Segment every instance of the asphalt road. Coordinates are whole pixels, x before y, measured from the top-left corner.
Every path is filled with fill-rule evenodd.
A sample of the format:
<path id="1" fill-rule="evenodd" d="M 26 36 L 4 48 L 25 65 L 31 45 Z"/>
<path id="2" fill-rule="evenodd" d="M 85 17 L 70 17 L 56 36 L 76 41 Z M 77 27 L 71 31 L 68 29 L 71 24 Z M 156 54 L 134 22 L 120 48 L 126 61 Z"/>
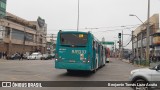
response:
<path id="1" fill-rule="evenodd" d="M 135 66 L 117 59 L 110 59 L 111 62 L 106 64 L 104 67 L 99 69 L 96 73 L 84 72 L 77 72 L 70 74 L 66 72 L 68 71 L 61 69 L 55 69 L 54 66 L 54 60 L 20 60 L 22 61 L 16 60 L 0 60 L 0 81 L 128 81 L 128 78 L 131 70 L 138 68 L 138 67 Z M 50 90 L 48 89 L 57 90 L 80 90 L 133 90 L 129 87 L 50 87 L 44 88 L 45 87 L 41 88 L 0 88 L 0 90 L 18 90 L 16 89 L 23 90 Z"/>

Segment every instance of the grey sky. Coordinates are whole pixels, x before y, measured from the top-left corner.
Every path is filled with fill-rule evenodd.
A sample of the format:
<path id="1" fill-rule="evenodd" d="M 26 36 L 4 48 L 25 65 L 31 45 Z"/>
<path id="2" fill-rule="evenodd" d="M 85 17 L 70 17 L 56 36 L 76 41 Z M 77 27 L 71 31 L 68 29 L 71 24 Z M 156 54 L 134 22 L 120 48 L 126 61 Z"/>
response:
<path id="1" fill-rule="evenodd" d="M 123 28 L 125 34 L 130 34 L 132 29 L 133 31 L 135 27 L 136 28 L 137 24 L 141 24 L 141 22 L 135 17 L 130 17 L 129 14 L 135 14 L 143 21 L 145 21 L 147 17 L 147 1 L 149 0 L 80 0 L 80 24 L 79 28 L 82 29 L 79 31 L 87 31 L 91 29 L 83 29 L 86 28 L 100 28 L 98 29 L 93 29 L 92 32 L 100 41 L 104 36 L 106 41 L 111 41 L 118 40 L 118 39 L 113 37 L 117 37 L 118 33 L 122 31 Z M 77 25 L 77 1 L 79 0 L 7 0 L 7 11 L 25 19 L 30 20 L 36 20 L 38 16 L 40 16 L 45 19 L 48 26 L 48 33 L 54 33 L 56 34 L 58 30 L 63 29 L 76 29 Z M 151 16 L 155 13 L 160 13 L 160 0 L 150 0 L 151 2 L 151 12 L 150 16 Z M 124 46 L 128 43 L 131 38 L 130 36 L 124 36 Z M 113 31 L 105 31 L 107 30 L 115 30 Z M 130 44 L 127 48 L 131 48 Z M 127 27 L 120 27 L 121 26 L 125 26 L 127 25 Z M 128 26 L 129 25 L 134 25 L 132 26 Z M 119 26 L 119 27 L 115 27 L 115 26 Z"/>

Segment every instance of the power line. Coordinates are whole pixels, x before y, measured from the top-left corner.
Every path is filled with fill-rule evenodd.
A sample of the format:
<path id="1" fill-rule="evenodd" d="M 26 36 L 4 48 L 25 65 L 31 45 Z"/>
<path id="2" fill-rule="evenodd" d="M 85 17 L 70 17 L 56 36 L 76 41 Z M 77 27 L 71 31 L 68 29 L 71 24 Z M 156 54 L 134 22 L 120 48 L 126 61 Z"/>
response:
<path id="1" fill-rule="evenodd" d="M 98 27 L 101 28 L 115 28 L 125 26 L 125 27 L 129 26 L 133 26 L 142 25 L 140 24 L 136 24 L 134 25 L 126 25 L 116 26 L 104 27 Z"/>
<path id="2" fill-rule="evenodd" d="M 110 28 L 115 28 L 123 26 L 127 27 L 128 26 L 133 26 L 142 25 L 140 24 L 136 24 L 132 25 L 127 25 L 115 26 L 103 27 L 94 27 L 97 29 Z M 57 31 L 62 30 L 66 31 L 64 30 L 78 30 L 76 29 L 71 28 L 69 29 L 48 29 L 49 31 L 52 30 Z M 79 28 L 79 30 L 86 30 L 86 28 L 87 27 L 83 28 Z M 87 29 L 91 29 L 89 28 L 87 28 Z"/>

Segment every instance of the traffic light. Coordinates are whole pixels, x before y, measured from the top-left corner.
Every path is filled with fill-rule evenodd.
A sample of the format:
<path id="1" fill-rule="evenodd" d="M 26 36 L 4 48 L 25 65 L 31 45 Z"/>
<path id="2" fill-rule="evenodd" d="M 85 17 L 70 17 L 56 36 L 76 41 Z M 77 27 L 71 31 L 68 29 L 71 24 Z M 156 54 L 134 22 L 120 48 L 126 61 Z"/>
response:
<path id="1" fill-rule="evenodd" d="M 121 33 L 118 33 L 118 38 L 121 38 Z"/>

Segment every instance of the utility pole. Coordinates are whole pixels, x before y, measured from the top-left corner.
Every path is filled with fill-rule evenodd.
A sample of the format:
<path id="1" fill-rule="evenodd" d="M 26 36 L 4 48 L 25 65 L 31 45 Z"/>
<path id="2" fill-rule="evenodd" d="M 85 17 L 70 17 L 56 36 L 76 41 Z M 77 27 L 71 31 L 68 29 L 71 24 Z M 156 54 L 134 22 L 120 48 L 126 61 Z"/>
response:
<path id="1" fill-rule="evenodd" d="M 123 28 L 122 31 L 122 44 L 121 48 L 122 48 L 121 53 L 121 57 L 123 60 L 123 34 L 124 36 L 123 32 Z M 126 26 L 122 26 L 120 27 L 124 27 Z"/>
<path id="2" fill-rule="evenodd" d="M 132 33 L 132 51 L 133 57 L 135 55 L 134 50 L 134 41 L 133 30 Z"/>
<path id="3" fill-rule="evenodd" d="M 142 61 L 143 55 L 143 32 L 141 31 L 140 35 L 141 41 L 140 54 L 141 57 L 139 62 L 140 66 Z"/>
<path id="4" fill-rule="evenodd" d="M 115 42 L 115 59 L 117 55 L 116 50 L 116 39 Z"/>
<path id="5" fill-rule="evenodd" d="M 149 66 L 149 62 L 150 48 L 150 44 L 149 46 L 150 42 L 149 38 L 150 36 L 150 31 L 149 27 L 151 26 L 149 26 L 150 22 L 149 24 L 150 20 L 150 0 L 148 0 L 148 10 L 147 23 L 147 35 L 146 39 L 147 43 L 146 48 L 146 65 Z"/>
<path id="6" fill-rule="evenodd" d="M 121 54 L 121 59 L 123 59 L 123 29 L 122 31 L 122 44 L 121 49 L 122 47 Z"/>

